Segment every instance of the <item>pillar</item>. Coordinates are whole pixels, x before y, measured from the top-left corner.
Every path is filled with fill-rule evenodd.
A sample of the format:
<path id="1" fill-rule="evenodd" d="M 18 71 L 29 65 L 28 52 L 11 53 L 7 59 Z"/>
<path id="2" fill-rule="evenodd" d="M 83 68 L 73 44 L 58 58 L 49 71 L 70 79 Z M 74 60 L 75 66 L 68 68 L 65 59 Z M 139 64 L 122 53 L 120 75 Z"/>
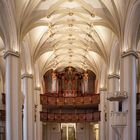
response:
<path id="1" fill-rule="evenodd" d="M 101 110 L 100 117 L 100 140 L 106 140 L 106 117 L 105 119 L 106 105 L 105 101 L 106 99 L 106 89 L 104 88 L 100 88 L 100 112 Z"/>
<path id="2" fill-rule="evenodd" d="M 43 140 L 42 135 L 43 135 L 42 130 L 42 126 L 43 128 L 42 123 L 40 120 L 40 111 L 42 111 L 42 105 L 40 104 L 40 100 L 41 88 L 37 88 L 39 87 L 35 88 L 36 102 L 36 107 L 37 105 L 36 110 L 36 140 Z"/>
<path id="3" fill-rule="evenodd" d="M 113 129 L 112 127 L 112 123 L 111 114 L 113 112 L 118 112 L 118 102 L 116 101 L 107 101 L 109 102 L 109 107 L 108 112 L 109 114 L 108 115 L 109 119 L 108 117 L 108 122 L 109 132 L 108 130 L 109 134 L 109 140 L 117 140 L 117 138 L 116 134 Z M 109 75 L 108 78 L 108 83 L 109 83 L 108 87 L 109 89 L 108 88 L 109 93 L 107 94 L 112 94 L 116 91 L 119 91 L 119 76 L 115 74 L 111 74 L 113 75 Z"/>
<path id="4" fill-rule="evenodd" d="M 121 73 L 120 82 L 120 87 L 121 91 L 126 91 L 128 94 L 128 98 L 123 101 L 122 103 L 122 107 L 123 111 L 127 111 L 128 112 L 127 117 L 127 125 L 124 130 L 123 136 L 123 140 L 136 140 L 136 60 L 137 56 L 136 52 L 132 51 L 127 51 L 129 52 L 124 52 L 121 56 L 121 68 L 120 75 Z"/>
<path id="5" fill-rule="evenodd" d="M 22 140 L 22 111 L 21 94 L 21 76 L 20 59 L 20 55 L 18 52 L 8 51 L 7 51 L 4 56 L 4 57 L 6 61 L 6 140 Z"/>
<path id="6" fill-rule="evenodd" d="M 137 93 L 140 93 L 140 56 L 137 57 L 139 57 L 138 60 L 137 64 L 138 68 L 137 79 Z"/>
<path id="7" fill-rule="evenodd" d="M 35 117 L 34 110 L 35 112 L 34 105 L 34 99 L 33 84 L 33 78 L 32 74 L 23 74 L 22 76 L 23 84 L 22 82 L 23 86 L 24 102 L 23 117 L 23 140 L 34 140 L 34 125 Z"/>
<path id="8" fill-rule="evenodd" d="M 140 93 L 140 56 L 139 56 L 137 65 L 138 67 L 137 80 L 137 93 Z M 140 109 L 140 96 L 137 96 L 137 100 L 139 101 L 137 105 L 137 109 Z M 139 122 L 140 124 L 140 121 L 138 121 Z"/>

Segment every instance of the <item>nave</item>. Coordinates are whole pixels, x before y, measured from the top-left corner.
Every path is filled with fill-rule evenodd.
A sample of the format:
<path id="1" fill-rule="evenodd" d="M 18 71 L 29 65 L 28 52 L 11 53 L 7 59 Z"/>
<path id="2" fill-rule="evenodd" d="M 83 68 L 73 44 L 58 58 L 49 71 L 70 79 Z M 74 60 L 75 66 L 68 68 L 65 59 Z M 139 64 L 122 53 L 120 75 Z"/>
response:
<path id="1" fill-rule="evenodd" d="M 140 140 L 140 0 L 0 0 L 0 140 Z"/>

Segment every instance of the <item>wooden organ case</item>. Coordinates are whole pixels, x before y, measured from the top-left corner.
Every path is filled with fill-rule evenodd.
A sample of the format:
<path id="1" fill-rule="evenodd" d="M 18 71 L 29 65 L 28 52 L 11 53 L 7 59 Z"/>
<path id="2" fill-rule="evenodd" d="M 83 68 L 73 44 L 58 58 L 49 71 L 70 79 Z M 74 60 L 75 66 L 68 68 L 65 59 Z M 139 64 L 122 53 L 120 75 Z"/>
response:
<path id="1" fill-rule="evenodd" d="M 95 83 L 96 77 L 94 73 L 90 71 L 78 71 L 74 68 L 72 67 L 68 67 L 61 71 L 52 71 L 54 70 L 49 71 L 44 75 L 45 87 L 45 93 L 55 93 L 60 95 L 58 96 L 79 96 L 83 94 L 91 94 L 95 93 Z"/>

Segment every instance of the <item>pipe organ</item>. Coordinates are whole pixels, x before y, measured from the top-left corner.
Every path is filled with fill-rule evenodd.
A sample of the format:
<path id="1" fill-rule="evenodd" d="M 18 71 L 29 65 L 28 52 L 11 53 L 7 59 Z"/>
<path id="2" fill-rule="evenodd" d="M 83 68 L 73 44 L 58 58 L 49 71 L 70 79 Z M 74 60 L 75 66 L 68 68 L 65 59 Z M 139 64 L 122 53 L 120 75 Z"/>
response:
<path id="1" fill-rule="evenodd" d="M 95 92 L 95 81 L 96 77 L 94 73 L 90 71 L 79 71 L 72 67 L 68 67 L 61 71 L 51 71 L 47 72 L 44 76 L 45 84 L 45 93 L 56 93 L 60 95 L 58 96 L 68 96 L 66 97 L 73 96 L 79 96 L 83 94 L 90 94 Z M 51 78 L 51 80 L 47 80 L 50 79 Z M 90 82 L 90 86 L 89 84 Z M 51 74 L 51 77 L 50 76 Z"/>

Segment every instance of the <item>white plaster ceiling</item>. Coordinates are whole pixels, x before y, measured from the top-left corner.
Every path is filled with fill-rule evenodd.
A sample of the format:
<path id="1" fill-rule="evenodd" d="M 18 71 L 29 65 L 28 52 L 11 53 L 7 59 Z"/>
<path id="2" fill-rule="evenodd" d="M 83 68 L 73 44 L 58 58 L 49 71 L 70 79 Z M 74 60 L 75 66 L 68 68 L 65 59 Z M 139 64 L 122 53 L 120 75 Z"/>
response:
<path id="1" fill-rule="evenodd" d="M 33 48 L 32 49 L 34 56 L 34 61 L 39 61 L 40 67 L 44 74 L 45 71 L 52 68 L 53 69 L 63 68 L 69 66 L 85 69 L 92 69 L 96 74 L 99 69 L 100 65 L 103 61 L 106 63 L 108 58 L 106 56 L 110 53 L 111 43 L 110 39 L 114 38 L 114 33 L 109 29 L 105 27 L 101 26 L 94 25 L 94 21 L 96 23 L 103 19 L 95 13 L 94 9 L 101 9 L 102 7 L 98 0 L 63 0 L 47 0 L 42 2 L 38 8 L 40 10 L 48 10 L 47 15 L 39 20 L 40 26 L 31 30 L 29 34 L 30 36 Z"/>
<path id="2" fill-rule="evenodd" d="M 6 50 L 11 49 L 9 50 L 19 51 L 21 50 L 18 43 L 23 41 L 23 39 L 25 43 L 27 40 L 28 47 L 27 51 L 30 51 L 31 57 L 34 64 L 38 64 L 42 76 L 48 69 L 62 69 L 68 66 L 72 66 L 76 68 L 89 69 L 93 71 L 98 75 L 101 71 L 103 64 L 105 65 L 114 71 L 118 64 L 118 60 L 116 56 L 123 50 L 134 50 L 133 48 L 137 42 L 135 40 L 140 38 L 138 32 L 139 34 L 139 20 L 140 22 L 139 0 L 5 0 L 0 0 L 0 35 L 6 43 Z M 115 43 L 119 41 L 121 43 L 118 45 L 119 49 L 114 49 L 119 53 L 113 53 L 115 56 L 114 58 L 110 57 Z M 0 51 L 3 50 L 3 43 L 0 38 Z M 117 59 L 111 62 L 110 59 Z M 27 63 L 27 65 L 31 65 L 31 63 Z M 115 64 L 110 64 L 110 62 Z"/>

